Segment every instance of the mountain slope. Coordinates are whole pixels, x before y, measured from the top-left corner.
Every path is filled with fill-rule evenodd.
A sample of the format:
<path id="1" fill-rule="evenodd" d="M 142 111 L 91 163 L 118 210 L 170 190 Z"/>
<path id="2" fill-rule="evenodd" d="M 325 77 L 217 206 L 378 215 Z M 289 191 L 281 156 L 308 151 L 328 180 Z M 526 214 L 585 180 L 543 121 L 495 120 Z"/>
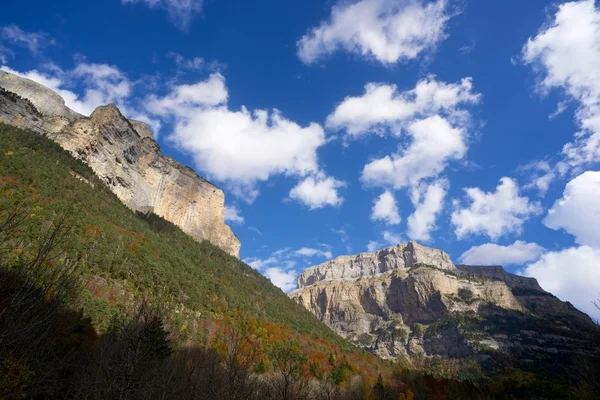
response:
<path id="1" fill-rule="evenodd" d="M 171 307 L 188 310 L 182 315 L 192 321 L 198 313 L 206 316 L 236 310 L 247 312 L 274 322 L 284 323 L 296 330 L 339 341 L 336 335 L 291 300 L 267 279 L 235 257 L 229 256 L 207 241 L 198 243 L 174 225 L 150 214 L 134 214 L 97 178 L 91 169 L 47 138 L 0 123 L 0 210 L 6 211 L 18 204 L 23 204 L 34 211 L 23 234 L 33 239 L 46 223 L 57 215 L 68 214 L 74 222 L 74 233 L 65 239 L 61 246 L 67 257 L 85 268 L 87 279 L 93 284 L 124 293 L 148 293 Z M 125 295 L 115 303 L 123 303 L 127 299 Z M 14 254 L 15 260 L 22 256 Z"/>
<path id="2" fill-rule="evenodd" d="M 240 242 L 225 222 L 224 194 L 219 188 L 197 175 L 193 170 L 162 154 L 158 145 L 153 139 L 151 129 L 141 121 L 127 120 L 114 105 L 98 107 L 88 118 L 76 113 L 65 106 L 64 101 L 60 96 L 49 89 L 30 80 L 0 70 L 0 88 L 19 96 L 0 96 L 0 121 L 37 132 L 50 137 L 92 168 L 95 172 L 127 206 L 134 210 L 145 212 L 150 211 L 177 225 L 185 232 L 199 241 L 206 239 L 235 256 L 239 256 Z"/>

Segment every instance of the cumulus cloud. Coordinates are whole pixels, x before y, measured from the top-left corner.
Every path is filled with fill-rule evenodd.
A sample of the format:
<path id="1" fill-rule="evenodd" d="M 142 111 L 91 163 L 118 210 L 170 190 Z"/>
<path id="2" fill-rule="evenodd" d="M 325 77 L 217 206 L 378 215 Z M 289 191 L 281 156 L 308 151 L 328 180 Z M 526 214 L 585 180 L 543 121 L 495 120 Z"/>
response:
<path id="1" fill-rule="evenodd" d="M 180 54 L 175 52 L 171 52 L 167 55 L 173 59 L 178 67 L 182 69 L 196 70 L 200 70 L 204 69 L 206 64 L 204 58 L 200 57 L 187 58 Z"/>
<path id="2" fill-rule="evenodd" d="M 271 257 L 264 259 L 253 258 L 244 260 L 248 265 L 262 273 L 265 276 L 276 286 L 283 290 L 284 292 L 288 292 L 296 288 L 296 279 L 299 273 L 293 268 L 296 262 L 290 261 L 283 261 L 275 255 L 271 256 Z"/>
<path id="3" fill-rule="evenodd" d="M 315 175 L 307 177 L 292 188 L 289 194 L 290 198 L 299 202 L 307 206 L 312 210 L 322 208 L 326 206 L 332 206 L 336 207 L 342 204 L 344 199 L 338 193 L 338 189 L 345 187 L 346 183 L 331 177 L 325 176 L 322 172 Z"/>
<path id="4" fill-rule="evenodd" d="M 327 118 L 326 124 L 327 128 L 337 130 L 344 129 L 347 134 L 352 137 L 357 137 L 371 132 L 383 134 L 389 131 L 394 135 L 399 136 L 407 125 L 416 119 L 432 116 L 439 113 L 457 122 L 464 117 L 464 113 L 459 112 L 461 106 L 476 104 L 480 101 L 481 95 L 473 91 L 472 78 L 466 78 L 458 83 L 450 83 L 440 82 L 431 76 L 418 82 L 415 88 L 404 92 L 399 92 L 396 85 L 377 83 L 366 83 L 364 94 L 360 96 L 346 97 Z"/>
<path id="5" fill-rule="evenodd" d="M 424 0 L 362 0 L 351 2 L 339 1 L 332 9 L 330 18 L 311 30 L 297 42 L 298 56 L 306 64 L 312 63 L 339 50 L 343 50 L 387 64 L 414 59 L 423 53 L 433 48 L 445 38 L 445 26 L 450 17 L 444 0 L 432 2 Z"/>
<path id="6" fill-rule="evenodd" d="M 250 258 L 243 260 L 249 265 L 260 272 L 272 281 L 273 284 L 281 288 L 284 292 L 288 292 L 296 288 L 296 279 L 299 274 L 296 265 L 301 258 L 304 263 L 309 258 L 318 257 L 326 259 L 333 259 L 333 254 L 329 249 L 329 245 L 322 244 L 320 245 L 324 250 L 318 248 L 306 247 L 294 250 L 288 247 L 274 251 L 271 255 L 266 258 Z"/>
<path id="7" fill-rule="evenodd" d="M 369 133 L 388 134 L 400 138 L 404 136 L 409 140 L 402 140 L 397 152 L 371 161 L 364 166 L 360 179 L 366 186 L 396 189 L 410 188 L 416 209 L 409 219 L 409 237 L 420 240 L 428 240 L 435 225 L 436 216 L 441 212 L 445 190 L 440 180 L 432 184 L 445 170 L 450 162 L 463 159 L 467 154 L 471 115 L 466 107 L 480 103 L 481 95 L 474 91 L 471 78 L 466 78 L 457 83 L 439 82 L 432 76 L 418 82 L 414 89 L 400 93 L 395 85 L 368 83 L 363 95 L 356 97 L 348 97 L 328 116 L 326 126 L 331 129 L 344 129 L 346 138 L 356 138 Z"/>
<path id="8" fill-rule="evenodd" d="M 576 243 L 600 248 L 600 172 L 596 171 L 586 171 L 569 182 L 566 186 L 561 199 L 557 200 L 549 211 L 543 222 L 548 227 L 555 230 L 562 229 L 575 237 Z"/>
<path id="9" fill-rule="evenodd" d="M 374 252 L 378 250 L 382 245 L 380 242 L 376 241 L 369 241 L 367 245 L 367 251 L 370 252 Z"/>
<path id="10" fill-rule="evenodd" d="M 147 108 L 156 115 L 165 116 L 169 115 L 192 118 L 199 107 L 207 107 L 220 105 L 226 103 L 228 99 L 228 92 L 225 83 L 225 78 L 219 73 L 212 73 L 207 80 L 198 82 L 194 84 L 184 84 L 176 86 L 171 90 L 169 94 L 163 97 L 159 97 L 155 95 L 149 95 L 147 102 Z"/>
<path id="11" fill-rule="evenodd" d="M 214 61 L 208 61 L 201 57 L 193 57 L 187 58 L 181 54 L 174 52 L 169 52 L 168 57 L 172 59 L 175 63 L 179 71 L 187 70 L 194 71 L 201 71 L 205 70 L 207 71 L 216 72 L 225 69 L 225 65 L 213 60 Z"/>
<path id="12" fill-rule="evenodd" d="M 226 222 L 230 222 L 236 224 L 240 224 L 244 223 L 244 218 L 241 216 L 240 211 L 237 207 L 233 206 L 226 206 L 225 209 L 225 220 Z"/>
<path id="13" fill-rule="evenodd" d="M 569 301 L 577 307 L 591 316 L 600 319 L 600 313 L 591 302 L 597 299 L 600 286 L 600 268 L 598 264 L 600 257 L 600 249 L 587 246 L 569 248 L 555 252 L 549 252 L 543 255 L 540 260 L 525 267 L 520 273 L 524 275 L 536 278 L 543 289 L 552 293 L 564 301 Z"/>
<path id="14" fill-rule="evenodd" d="M 13 43 L 19 46 L 27 48 L 31 53 L 39 53 L 43 48 L 56 45 L 55 40 L 45 33 L 41 32 L 25 32 L 18 26 L 14 24 L 11 24 L 0 29 L 0 36 L 4 41 Z"/>
<path id="15" fill-rule="evenodd" d="M 183 151 L 191 155 L 196 167 L 208 175 L 211 179 L 223 182 L 237 195 L 249 202 L 253 201 L 258 194 L 257 184 L 276 175 L 282 175 L 303 178 L 302 182 L 291 191 L 290 197 L 302 202 L 312 208 L 341 204 L 342 198 L 337 195 L 337 189 L 343 186 L 342 182 L 324 175 L 319 168 L 317 150 L 326 143 L 325 132 L 319 124 L 311 123 L 304 127 L 286 118 L 277 110 L 259 110 L 249 111 L 245 106 L 237 111 L 229 109 L 227 104 L 228 94 L 224 77 L 219 73 L 213 73 L 206 80 L 191 84 L 174 86 L 168 94 L 162 97 L 150 96 L 147 101 L 148 110 L 157 116 L 174 119 L 174 128 L 169 137 L 170 141 Z"/>
<path id="16" fill-rule="evenodd" d="M 533 66 L 540 76 L 539 87 L 543 94 L 555 88 L 561 89 L 568 99 L 574 100 L 579 106 L 575 118 L 581 129 L 575 135 L 575 140 L 564 146 L 563 151 L 566 166 L 577 170 L 583 165 L 600 160 L 600 75 L 597 67 L 600 63 L 600 11 L 595 5 L 595 0 L 583 0 L 564 3 L 559 6 L 552 20 L 543 26 L 537 35 L 529 39 L 522 49 L 522 57 L 524 62 Z"/>
<path id="17" fill-rule="evenodd" d="M 545 251 L 545 249 L 536 243 L 530 243 L 523 241 L 515 241 L 513 244 L 504 246 L 491 243 L 487 243 L 479 246 L 474 246 L 462 254 L 459 259 L 461 263 L 469 265 L 486 265 L 484 266 L 497 265 L 505 266 L 512 265 L 521 265 L 538 260 Z"/>
<path id="18" fill-rule="evenodd" d="M 2 45 L 2 43 L 0 43 L 0 63 L 4 64 L 5 63 L 7 62 L 9 56 L 14 56 L 14 53 L 8 48 Z"/>
<path id="19" fill-rule="evenodd" d="M 442 210 L 448 184 L 446 181 L 442 180 L 429 185 L 423 185 L 413 188 L 411 195 L 411 199 L 415 208 L 415 212 L 408 217 L 408 237 L 413 240 L 429 241 L 431 237 L 431 232 L 436 229 L 436 221 L 437 217 Z"/>
<path id="20" fill-rule="evenodd" d="M 122 0 L 122 4 L 134 4 L 141 3 L 146 5 L 151 8 L 163 9 L 168 12 L 169 17 L 174 24 L 184 30 L 187 30 L 193 18 L 194 18 L 201 13 L 204 1 L 202 0 Z"/>
<path id="21" fill-rule="evenodd" d="M 372 161 L 364 167 L 361 179 L 366 185 L 399 188 L 416 185 L 423 179 L 437 176 L 444 170 L 450 161 L 462 159 L 466 155 L 470 114 L 464 107 L 479 103 L 481 96 L 474 92 L 471 78 L 466 78 L 455 85 L 436 81 L 434 77 L 430 77 L 417 83 L 414 89 L 400 93 L 395 86 L 382 84 L 366 84 L 364 95 L 357 97 L 348 97 L 327 117 L 327 127 L 331 129 L 344 129 L 347 137 L 356 137 L 372 132 L 383 134 L 389 132 L 393 135 L 399 137 L 404 134 L 409 138 L 408 144 L 401 146 L 397 152 Z"/>
<path id="22" fill-rule="evenodd" d="M 480 234 L 487 235 L 490 239 L 495 240 L 504 235 L 511 233 L 520 233 L 524 222 L 531 217 L 540 213 L 541 208 L 538 202 L 534 202 L 520 195 L 519 186 L 513 179 L 504 176 L 497 187 L 495 192 L 485 192 L 478 188 L 465 188 L 466 199 L 470 204 L 462 208 L 458 200 L 454 205 L 458 208 L 451 214 L 451 221 L 455 228 L 455 234 L 460 240 L 470 234 Z"/>
<path id="23" fill-rule="evenodd" d="M 267 267 L 271 265 L 277 264 L 279 260 L 278 259 L 277 257 L 272 256 L 265 259 L 253 258 L 245 259 L 244 262 L 245 262 L 251 267 L 256 270 L 262 270 Z"/>
<path id="24" fill-rule="evenodd" d="M 367 247 L 367 252 L 374 252 L 379 250 L 387 246 L 393 246 L 403 242 L 402 238 L 399 234 L 388 231 L 384 231 L 381 235 L 383 240 L 372 240 L 368 242 Z"/>
<path id="25" fill-rule="evenodd" d="M 408 186 L 414 186 L 424 179 L 438 176 L 446 167 L 449 161 L 462 159 L 466 155 L 467 147 L 465 141 L 465 132 L 450 125 L 448 121 L 438 115 L 414 122 L 406 128 L 408 133 L 413 141 L 401 152 L 372 161 L 364 167 L 361 178 L 364 183 L 370 186 L 389 186 L 398 189 Z"/>
<path id="26" fill-rule="evenodd" d="M 388 231 L 384 231 L 382 235 L 384 241 L 388 243 L 390 245 L 394 245 L 398 244 L 402 242 L 402 239 L 400 235 Z"/>
<path id="27" fill-rule="evenodd" d="M 295 251 L 295 254 L 300 256 L 309 257 L 314 257 L 316 256 L 321 257 L 327 259 L 332 259 L 333 257 L 332 252 L 328 250 L 322 250 L 313 248 L 309 248 L 305 247 Z"/>
<path id="28" fill-rule="evenodd" d="M 384 191 L 375 201 L 372 209 L 371 220 L 376 221 L 382 221 L 389 225 L 396 225 L 401 222 L 401 218 L 398 212 L 396 201 L 393 194 L 389 191 Z"/>
<path id="29" fill-rule="evenodd" d="M 540 195 L 544 195 L 547 191 L 552 183 L 556 178 L 555 169 L 546 161 L 533 161 L 518 168 L 520 173 L 528 176 L 529 181 L 530 182 L 523 186 L 524 189 L 532 189 L 537 190 Z"/>
<path id="30" fill-rule="evenodd" d="M 271 280 L 274 285 L 278 287 L 286 293 L 291 291 L 297 288 L 297 279 L 298 273 L 293 270 L 286 271 L 279 268 L 272 267 L 274 268 L 268 268 L 264 271 L 264 275 Z"/>

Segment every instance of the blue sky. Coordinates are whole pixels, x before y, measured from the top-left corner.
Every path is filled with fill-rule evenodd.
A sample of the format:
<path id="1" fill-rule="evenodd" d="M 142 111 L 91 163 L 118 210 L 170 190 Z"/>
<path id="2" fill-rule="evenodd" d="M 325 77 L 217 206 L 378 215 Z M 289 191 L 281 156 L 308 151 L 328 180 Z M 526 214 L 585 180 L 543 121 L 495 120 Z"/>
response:
<path id="1" fill-rule="evenodd" d="M 149 122 L 163 151 L 225 189 L 229 222 L 242 242 L 241 257 L 287 291 L 295 287 L 294 277 L 305 268 L 339 255 L 372 250 L 413 239 L 448 252 L 455 262 L 505 265 L 509 271 L 537 277 L 543 287 L 597 317 L 591 302 L 600 291 L 600 107 L 600 10 L 593 0 L 560 3 L 544 1 L 395 0 L 325 1 L 145 0 L 63 1 L 59 6 L 47 1 L 29 0 L 25 11 L 22 3 L 8 2 L 0 16 L 0 66 L 57 89 L 71 107 L 85 114 L 107 101 L 117 103 L 127 117 Z"/>

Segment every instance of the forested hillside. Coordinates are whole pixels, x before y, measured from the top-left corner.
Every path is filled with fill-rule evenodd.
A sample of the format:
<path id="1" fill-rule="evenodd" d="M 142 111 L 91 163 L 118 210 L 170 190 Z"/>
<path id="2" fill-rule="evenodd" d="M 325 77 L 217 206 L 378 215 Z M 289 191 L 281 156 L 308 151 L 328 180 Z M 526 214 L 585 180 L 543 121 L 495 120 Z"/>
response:
<path id="1" fill-rule="evenodd" d="M 207 242 L 199 244 L 171 224 L 154 215 L 135 213 L 125 207 L 89 168 L 43 136 L 0 123 L 0 399 L 51 398 L 124 399 L 233 399 L 434 398 L 497 398 L 526 397 L 546 382 L 545 395 L 578 394 L 580 399 L 595 393 L 594 364 L 585 365 L 575 379 L 551 380 L 516 368 L 504 369 L 491 380 L 476 361 L 429 359 L 416 366 L 382 360 L 348 344 L 249 266 Z"/>

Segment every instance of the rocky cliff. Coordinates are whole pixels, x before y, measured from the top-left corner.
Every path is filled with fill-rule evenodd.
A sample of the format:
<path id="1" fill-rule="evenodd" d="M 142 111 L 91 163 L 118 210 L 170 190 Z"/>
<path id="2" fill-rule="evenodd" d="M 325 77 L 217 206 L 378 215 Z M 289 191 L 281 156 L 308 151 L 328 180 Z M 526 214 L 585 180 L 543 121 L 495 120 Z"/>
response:
<path id="1" fill-rule="evenodd" d="M 217 187 L 199 176 L 191 169 L 162 154 L 158 145 L 153 139 L 151 130 L 145 123 L 126 119 L 114 104 L 98 107 L 89 117 L 85 117 L 66 107 L 63 99 L 56 93 L 30 80 L 13 75 L 0 70 L 0 88 L 4 89 L 0 94 L 0 122 L 35 131 L 51 138 L 91 167 L 95 172 L 127 206 L 136 211 L 152 212 L 177 225 L 185 232 L 197 240 L 208 240 L 236 257 L 239 255 L 240 243 L 225 221 L 224 193 Z"/>
<path id="2" fill-rule="evenodd" d="M 346 339 L 385 358 L 414 357 L 437 355 L 462 358 L 485 358 L 487 353 L 500 350 L 509 352 L 517 348 L 548 352 L 592 352 L 588 335 L 596 335 L 598 330 L 589 317 L 542 289 L 535 279 L 508 274 L 502 267 L 478 267 L 454 265 L 446 253 L 411 242 L 374 252 L 342 257 L 305 270 L 298 278 L 298 289 L 289 295 Z"/>

